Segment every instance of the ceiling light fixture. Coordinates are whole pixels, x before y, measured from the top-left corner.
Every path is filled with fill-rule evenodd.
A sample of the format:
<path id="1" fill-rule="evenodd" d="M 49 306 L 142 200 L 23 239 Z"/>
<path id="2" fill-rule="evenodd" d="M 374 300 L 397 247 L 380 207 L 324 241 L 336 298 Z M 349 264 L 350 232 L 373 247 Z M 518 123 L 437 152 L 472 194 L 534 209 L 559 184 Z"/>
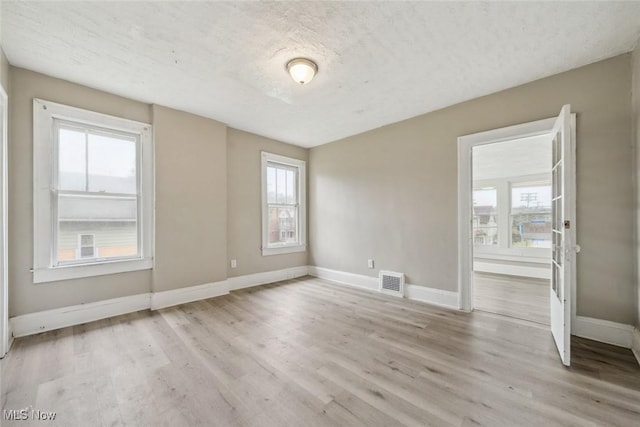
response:
<path id="1" fill-rule="evenodd" d="M 293 80 L 302 85 L 309 83 L 314 77 L 318 70 L 317 64 L 310 60 L 305 58 L 295 58 L 288 62 L 286 67 Z"/>

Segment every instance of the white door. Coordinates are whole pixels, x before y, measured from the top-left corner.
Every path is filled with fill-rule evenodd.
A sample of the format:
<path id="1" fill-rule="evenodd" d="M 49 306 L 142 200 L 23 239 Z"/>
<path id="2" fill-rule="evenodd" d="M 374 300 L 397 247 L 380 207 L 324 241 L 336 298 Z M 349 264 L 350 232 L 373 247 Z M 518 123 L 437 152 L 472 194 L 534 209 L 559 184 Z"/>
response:
<path id="1" fill-rule="evenodd" d="M 575 185 L 573 172 L 574 144 L 571 128 L 571 120 L 570 105 L 564 105 L 556 121 L 551 135 L 553 152 L 552 161 L 552 268 L 550 292 L 550 309 L 551 331 L 561 359 L 564 365 L 570 366 L 570 349 L 572 282 L 575 278 L 575 254 L 578 248 L 575 244 L 575 198 L 574 191 Z"/>

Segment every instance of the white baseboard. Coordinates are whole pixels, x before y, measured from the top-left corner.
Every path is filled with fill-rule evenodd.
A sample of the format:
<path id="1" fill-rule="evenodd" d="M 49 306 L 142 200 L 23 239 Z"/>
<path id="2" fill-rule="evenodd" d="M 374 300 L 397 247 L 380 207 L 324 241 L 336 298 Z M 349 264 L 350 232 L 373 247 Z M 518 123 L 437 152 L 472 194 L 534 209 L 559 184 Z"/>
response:
<path id="1" fill-rule="evenodd" d="M 379 282 L 378 278 L 351 273 L 314 266 L 309 266 L 308 274 L 312 276 L 328 280 L 349 286 L 364 289 L 377 291 L 379 287 Z"/>
<path id="2" fill-rule="evenodd" d="M 9 319 L 10 347 L 14 337 L 20 337 L 76 325 L 138 311 L 148 309 L 154 310 L 228 294 L 231 289 L 238 289 L 305 276 L 308 272 L 308 265 L 236 277 L 222 281 L 159 292 L 142 294 L 71 306 L 22 315 Z"/>
<path id="3" fill-rule="evenodd" d="M 13 328 L 11 322 L 9 322 L 8 327 L 8 343 L 7 352 L 10 350 L 13 344 L 14 340 Z"/>
<path id="4" fill-rule="evenodd" d="M 409 299 L 452 309 L 459 310 L 458 292 L 446 291 L 413 284 L 405 284 L 405 297 Z M 309 266 L 309 275 L 349 286 L 372 291 L 378 291 L 379 287 L 379 280 L 378 278 L 313 266 Z"/>
<path id="5" fill-rule="evenodd" d="M 229 284 L 227 280 L 215 282 L 199 285 L 152 293 L 150 306 L 151 310 L 156 310 L 168 307 L 220 296 L 225 295 L 229 293 Z"/>
<path id="6" fill-rule="evenodd" d="M 408 299 L 423 302 L 430 304 L 452 309 L 459 310 L 459 296 L 458 292 L 449 291 L 426 287 L 424 286 L 409 284 L 405 284 L 405 295 Z"/>
<path id="7" fill-rule="evenodd" d="M 138 311 L 148 309 L 150 304 L 150 293 L 141 294 L 72 306 L 32 313 L 11 318 L 10 322 L 14 337 L 19 337 L 76 325 Z"/>
<path id="8" fill-rule="evenodd" d="M 640 330 L 637 326 L 633 331 L 632 344 L 632 350 L 639 364 L 640 364 Z"/>
<path id="9" fill-rule="evenodd" d="M 474 261 L 473 265 L 474 271 L 497 274 L 545 279 L 551 279 L 551 270 L 548 265 L 539 267 L 490 262 L 486 261 Z"/>
<path id="10" fill-rule="evenodd" d="M 630 325 L 604 320 L 581 316 L 577 316 L 575 322 L 572 326 L 572 334 L 581 337 L 626 348 L 632 348 L 632 344 L 634 328 Z"/>
<path id="11" fill-rule="evenodd" d="M 7 329 L 7 335 L 8 339 L 7 346 L 3 355 L 0 351 L 0 359 L 3 359 L 9 352 L 13 344 L 14 340 L 11 324 L 12 323 L 8 322 Z"/>
<path id="12" fill-rule="evenodd" d="M 309 266 L 300 266 L 278 270 L 233 277 L 228 278 L 229 286 L 229 290 L 237 290 L 265 284 L 302 277 L 308 274 Z"/>

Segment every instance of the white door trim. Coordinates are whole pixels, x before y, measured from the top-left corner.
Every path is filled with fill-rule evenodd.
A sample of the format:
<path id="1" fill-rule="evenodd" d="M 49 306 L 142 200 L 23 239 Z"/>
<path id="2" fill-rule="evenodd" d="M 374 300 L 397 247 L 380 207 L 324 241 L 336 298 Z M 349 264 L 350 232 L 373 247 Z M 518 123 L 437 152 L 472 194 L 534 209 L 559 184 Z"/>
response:
<path id="1" fill-rule="evenodd" d="M 2 133 L 0 135 L 0 198 L 0 359 L 8 352 L 9 346 L 8 295 L 8 236 L 7 213 L 7 199 L 8 183 L 7 168 L 8 162 L 7 158 L 8 126 L 8 97 L 4 89 L 0 84 L 0 109 L 3 115 L 0 117 Z"/>
<path id="2" fill-rule="evenodd" d="M 536 136 L 551 133 L 555 123 L 556 117 L 516 125 L 458 137 L 458 273 L 459 309 L 466 311 L 473 311 L 473 290 L 471 284 L 473 265 L 473 242 L 471 229 L 472 219 L 471 213 L 472 201 L 472 147 L 477 146 L 516 139 Z M 575 151 L 570 160 L 573 167 L 572 191 L 573 195 L 570 201 L 573 205 L 575 210 Z M 571 131 L 575 139 L 575 114 L 571 114 Z M 572 318 L 575 318 L 575 298 L 572 298 Z M 575 296 L 575 285 L 571 291 Z"/>

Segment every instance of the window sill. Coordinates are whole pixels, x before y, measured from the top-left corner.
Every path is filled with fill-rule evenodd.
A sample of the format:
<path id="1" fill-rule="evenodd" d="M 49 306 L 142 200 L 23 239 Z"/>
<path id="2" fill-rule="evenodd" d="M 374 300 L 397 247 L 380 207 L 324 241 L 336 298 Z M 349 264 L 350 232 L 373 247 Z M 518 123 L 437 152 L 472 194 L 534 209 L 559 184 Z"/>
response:
<path id="1" fill-rule="evenodd" d="M 274 247 L 262 248 L 262 255 L 265 256 L 293 253 L 302 252 L 306 251 L 306 245 L 293 245 L 289 246 L 284 246 Z"/>
<path id="2" fill-rule="evenodd" d="M 484 252 L 476 251 L 473 255 L 474 259 L 494 260 L 498 261 L 517 262 L 534 263 L 541 264 L 545 264 L 549 265 L 551 261 L 551 256 L 550 252 L 545 255 L 547 256 L 527 255 L 516 254 L 514 255 L 493 253 L 489 252 Z"/>
<path id="3" fill-rule="evenodd" d="M 153 259 L 136 259 L 131 260 L 104 262 L 93 264 L 88 264 L 36 269 L 33 273 L 33 283 L 43 283 L 82 278 L 143 270 L 153 269 Z"/>

